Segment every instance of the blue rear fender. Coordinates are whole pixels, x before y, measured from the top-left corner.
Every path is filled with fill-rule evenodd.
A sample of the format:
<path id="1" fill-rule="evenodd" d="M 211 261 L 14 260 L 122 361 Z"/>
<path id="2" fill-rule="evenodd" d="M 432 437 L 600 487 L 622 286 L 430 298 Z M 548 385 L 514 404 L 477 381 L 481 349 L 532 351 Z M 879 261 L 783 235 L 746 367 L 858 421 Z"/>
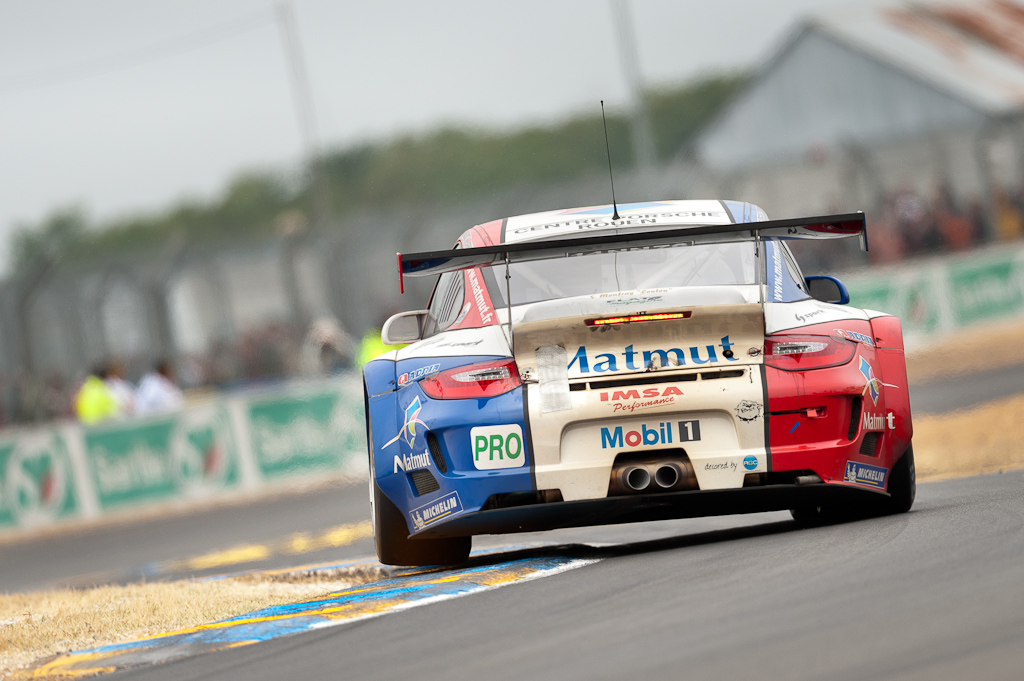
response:
<path id="1" fill-rule="evenodd" d="M 455 516 L 479 510 L 493 494 L 532 491 L 532 456 L 526 435 L 522 387 L 492 398 L 441 400 L 430 398 L 420 387 L 419 379 L 441 371 L 500 357 L 457 357 L 418 358 L 399 361 L 394 371 L 397 386 L 389 395 L 369 396 L 375 475 L 380 490 L 403 512 L 411 533 Z M 418 494 L 414 474 L 422 481 L 426 476 L 425 471 L 436 480 L 439 489 Z M 511 459 L 503 458 L 505 443 L 510 443 Z M 431 452 L 430 440 L 436 443 L 438 452 Z M 433 513 L 438 507 L 446 512 L 439 517 Z M 474 433 L 474 428 L 489 428 Z M 441 464 L 434 457 L 440 454 Z"/>
<path id="2" fill-rule="evenodd" d="M 368 443 L 371 453 L 375 451 L 374 441 L 386 441 L 394 437 L 397 432 L 394 417 L 395 412 L 396 384 L 395 360 L 381 358 L 372 360 L 364 365 L 362 373 L 366 398 L 366 416 L 368 428 Z"/>

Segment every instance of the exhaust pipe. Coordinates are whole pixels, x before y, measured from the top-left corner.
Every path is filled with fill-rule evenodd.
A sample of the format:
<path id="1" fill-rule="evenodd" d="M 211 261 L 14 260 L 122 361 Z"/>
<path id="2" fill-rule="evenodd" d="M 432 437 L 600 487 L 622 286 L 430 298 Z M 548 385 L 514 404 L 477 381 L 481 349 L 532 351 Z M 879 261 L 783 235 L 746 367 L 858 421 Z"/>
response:
<path id="1" fill-rule="evenodd" d="M 678 465 L 674 463 L 669 463 L 659 467 L 655 473 L 654 480 L 659 487 L 666 489 L 673 487 L 677 484 L 682 475 L 682 471 Z"/>
<path id="2" fill-rule="evenodd" d="M 639 492 L 646 489 L 650 482 L 650 473 L 647 472 L 647 469 L 641 466 L 626 468 L 623 472 L 623 480 L 630 489 Z"/>
<path id="3" fill-rule="evenodd" d="M 651 477 L 646 468 L 642 467 L 630 467 L 625 469 L 622 474 L 622 480 L 625 486 L 634 491 L 641 491 L 645 489 L 650 485 Z"/>
<path id="4" fill-rule="evenodd" d="M 669 457 L 659 453 L 644 455 L 634 455 L 619 458 L 613 466 L 608 492 L 609 496 L 627 495 L 639 493 L 654 493 L 674 491 L 695 490 L 699 488 L 693 467 L 683 454 L 681 460 L 675 456 Z"/>

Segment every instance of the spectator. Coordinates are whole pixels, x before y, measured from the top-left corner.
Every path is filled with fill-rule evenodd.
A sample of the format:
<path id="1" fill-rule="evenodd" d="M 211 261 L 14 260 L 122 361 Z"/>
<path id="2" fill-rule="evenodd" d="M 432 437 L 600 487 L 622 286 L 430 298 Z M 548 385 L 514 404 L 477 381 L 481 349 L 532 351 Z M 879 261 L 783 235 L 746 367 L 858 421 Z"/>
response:
<path id="1" fill-rule="evenodd" d="M 75 400 L 76 412 L 80 421 L 84 424 L 91 425 L 116 417 L 120 414 L 117 400 L 105 381 L 108 377 L 106 367 L 98 367 L 87 377 L 78 392 Z"/>
<path id="2" fill-rule="evenodd" d="M 354 369 L 360 370 L 368 362 L 392 350 L 399 349 L 405 345 L 391 346 L 384 344 L 382 337 L 382 328 L 390 317 L 390 314 L 386 314 L 380 317 L 379 322 L 377 326 L 366 331 L 360 342 L 356 352 Z"/>
<path id="3" fill-rule="evenodd" d="M 123 369 L 119 362 L 114 361 L 109 364 L 106 376 L 104 382 L 117 402 L 118 410 L 120 415 L 130 415 L 134 413 L 134 408 L 135 392 L 132 386 L 123 377 Z"/>
<path id="4" fill-rule="evenodd" d="M 362 338 L 358 348 L 355 362 L 356 368 L 361 369 L 363 365 L 375 358 L 395 348 L 385 345 L 382 340 L 380 327 L 368 329 Z"/>
<path id="5" fill-rule="evenodd" d="M 1007 241 L 1018 239 L 1024 234 L 1024 218 L 1005 190 L 1000 189 L 995 192 L 996 226 L 997 237 L 1002 240 Z"/>
<path id="6" fill-rule="evenodd" d="M 903 234 L 898 226 L 895 203 L 891 198 L 885 201 L 869 228 L 869 239 L 870 247 L 869 256 L 873 262 L 879 263 L 899 261 L 904 257 L 904 245 Z"/>
<path id="7" fill-rule="evenodd" d="M 179 410 L 184 406 L 184 399 L 181 389 L 174 383 L 170 364 L 166 361 L 160 361 L 153 371 L 148 372 L 141 380 L 135 396 L 135 413 L 140 416 Z"/>
<path id="8" fill-rule="evenodd" d="M 975 198 L 970 203 L 968 211 L 968 218 L 970 222 L 973 241 L 976 244 L 983 242 L 988 237 L 989 231 L 989 222 L 984 203 L 979 199 Z"/>
<path id="9" fill-rule="evenodd" d="M 941 238 L 941 243 L 947 250 L 960 251 L 970 248 L 974 241 L 973 226 L 971 222 L 962 212 L 956 202 L 948 185 L 940 184 L 937 189 L 933 207 L 936 225 Z"/>
<path id="10" fill-rule="evenodd" d="M 312 323 L 302 345 L 301 354 L 301 363 L 303 374 L 310 376 L 315 376 L 333 372 L 352 365 L 356 348 L 354 340 L 343 330 L 339 321 L 332 317 L 321 317 Z"/>

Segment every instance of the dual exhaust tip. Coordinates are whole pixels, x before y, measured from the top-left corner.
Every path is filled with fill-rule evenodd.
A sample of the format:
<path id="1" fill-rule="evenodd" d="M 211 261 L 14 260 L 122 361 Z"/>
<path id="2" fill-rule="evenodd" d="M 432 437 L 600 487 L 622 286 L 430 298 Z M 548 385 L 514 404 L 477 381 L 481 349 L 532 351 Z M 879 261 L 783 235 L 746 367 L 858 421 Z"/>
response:
<path id="1" fill-rule="evenodd" d="M 639 492 L 647 489 L 653 485 L 662 489 L 669 489 L 677 485 L 683 476 L 683 472 L 680 466 L 673 462 L 657 465 L 653 477 L 646 466 L 628 466 L 622 470 L 621 479 L 624 486 L 631 490 Z"/>
<path id="2" fill-rule="evenodd" d="M 617 460 L 613 467 L 609 488 L 609 496 L 689 490 L 695 490 L 699 487 L 693 467 L 684 454 L 680 456 L 642 457 L 632 456 L 625 460 Z"/>

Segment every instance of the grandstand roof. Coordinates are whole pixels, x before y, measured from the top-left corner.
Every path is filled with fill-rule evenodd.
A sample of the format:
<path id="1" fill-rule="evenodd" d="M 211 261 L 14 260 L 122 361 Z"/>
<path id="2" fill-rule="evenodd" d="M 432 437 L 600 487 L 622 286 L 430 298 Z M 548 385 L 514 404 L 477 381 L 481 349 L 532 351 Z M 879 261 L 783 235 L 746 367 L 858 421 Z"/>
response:
<path id="1" fill-rule="evenodd" d="M 699 137 L 696 147 L 707 162 L 722 167 L 737 167 L 767 159 L 805 153 L 812 145 L 870 144 L 940 131 L 980 126 L 992 118 L 1024 111 L 1024 0 L 935 0 L 928 2 L 881 0 L 827 10 L 807 16 L 748 86 Z"/>
<path id="2" fill-rule="evenodd" d="M 946 1 L 930 3 L 885 2 L 844 7 L 815 14 L 809 19 L 808 24 L 937 86 L 971 105 L 992 113 L 1003 113 L 1024 107 L 1024 5 L 1010 0 L 976 0 L 953 2 Z"/>

